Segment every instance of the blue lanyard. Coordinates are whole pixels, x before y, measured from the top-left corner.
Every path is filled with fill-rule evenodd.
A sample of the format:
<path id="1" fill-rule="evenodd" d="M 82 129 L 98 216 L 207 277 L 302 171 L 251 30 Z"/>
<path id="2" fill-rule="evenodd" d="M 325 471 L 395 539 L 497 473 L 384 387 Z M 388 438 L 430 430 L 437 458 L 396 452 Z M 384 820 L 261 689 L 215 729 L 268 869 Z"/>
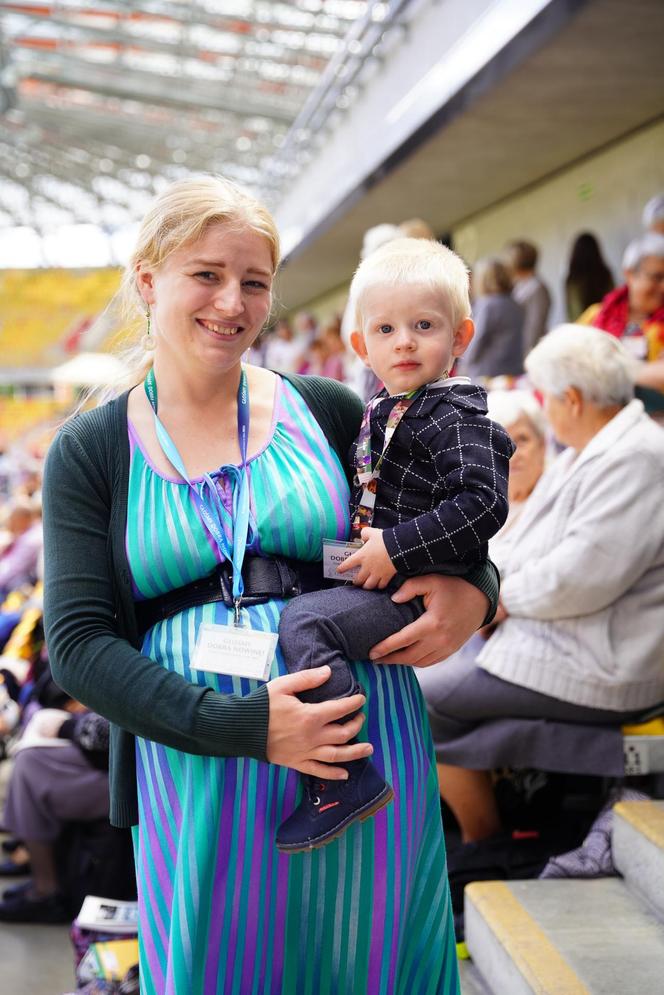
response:
<path id="1" fill-rule="evenodd" d="M 238 411 L 238 436 L 241 458 L 240 469 L 230 464 L 222 468 L 228 476 L 232 489 L 232 510 L 233 538 L 230 546 L 221 524 L 223 505 L 215 483 L 208 473 L 197 486 L 189 479 L 181 457 L 174 443 L 157 414 L 157 387 L 154 372 L 151 368 L 144 382 L 145 391 L 154 413 L 156 434 L 163 451 L 169 461 L 188 485 L 197 510 L 207 530 L 212 537 L 225 560 L 230 560 L 232 564 L 232 591 L 235 609 L 235 623 L 239 625 L 239 612 L 243 590 L 242 568 L 248 540 L 250 504 L 248 476 L 246 468 L 250 414 L 248 388 L 246 374 L 242 371 L 237 395 Z"/>

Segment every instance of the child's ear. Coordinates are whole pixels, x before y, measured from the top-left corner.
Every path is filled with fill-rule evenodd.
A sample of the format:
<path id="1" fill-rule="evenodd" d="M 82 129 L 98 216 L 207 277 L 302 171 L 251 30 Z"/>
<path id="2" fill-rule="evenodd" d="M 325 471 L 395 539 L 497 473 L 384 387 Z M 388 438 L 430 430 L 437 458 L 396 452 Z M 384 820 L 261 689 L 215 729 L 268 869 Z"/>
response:
<path id="1" fill-rule="evenodd" d="M 474 322 L 469 318 L 463 320 L 456 330 L 453 337 L 452 354 L 455 357 L 460 357 L 466 350 L 474 335 Z"/>
<path id="2" fill-rule="evenodd" d="M 351 332 L 350 338 L 351 346 L 360 359 L 368 366 L 369 365 L 367 352 L 364 337 L 362 331 L 355 330 Z"/>

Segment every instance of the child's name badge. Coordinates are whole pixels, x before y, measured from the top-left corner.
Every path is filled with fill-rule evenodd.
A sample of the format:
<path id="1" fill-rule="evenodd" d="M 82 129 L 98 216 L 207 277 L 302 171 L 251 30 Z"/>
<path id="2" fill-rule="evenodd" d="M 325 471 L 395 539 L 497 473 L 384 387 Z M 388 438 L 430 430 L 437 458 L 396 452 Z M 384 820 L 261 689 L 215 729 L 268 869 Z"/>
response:
<path id="1" fill-rule="evenodd" d="M 350 580 L 358 573 L 359 567 L 342 574 L 337 573 L 337 567 L 360 548 L 362 548 L 362 542 L 347 542 L 332 540 L 323 540 L 323 576 L 327 579 L 342 581 Z"/>
<path id="2" fill-rule="evenodd" d="M 360 506 L 368 510 L 373 510 L 376 502 L 376 491 L 375 482 L 372 487 L 371 483 L 364 488 L 359 502 Z"/>
<path id="3" fill-rule="evenodd" d="M 259 631 L 240 626 L 203 623 L 200 628 L 191 666 L 194 669 L 227 675 L 268 681 L 278 639 L 278 634 Z"/>

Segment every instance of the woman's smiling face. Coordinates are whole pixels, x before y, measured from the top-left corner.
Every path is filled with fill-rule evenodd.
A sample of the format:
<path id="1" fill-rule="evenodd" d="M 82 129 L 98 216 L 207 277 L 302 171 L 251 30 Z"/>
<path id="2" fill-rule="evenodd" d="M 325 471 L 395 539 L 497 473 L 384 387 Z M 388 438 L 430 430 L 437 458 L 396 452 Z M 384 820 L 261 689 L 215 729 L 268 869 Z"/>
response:
<path id="1" fill-rule="evenodd" d="M 176 250 L 157 268 L 140 263 L 137 270 L 137 284 L 144 301 L 150 306 L 156 351 L 182 363 L 203 365 L 206 369 L 215 368 L 227 369 L 239 362 L 242 355 L 254 341 L 267 319 L 271 307 L 272 261 L 269 243 L 264 237 L 248 227 L 219 223 L 209 227 L 199 239 Z"/>

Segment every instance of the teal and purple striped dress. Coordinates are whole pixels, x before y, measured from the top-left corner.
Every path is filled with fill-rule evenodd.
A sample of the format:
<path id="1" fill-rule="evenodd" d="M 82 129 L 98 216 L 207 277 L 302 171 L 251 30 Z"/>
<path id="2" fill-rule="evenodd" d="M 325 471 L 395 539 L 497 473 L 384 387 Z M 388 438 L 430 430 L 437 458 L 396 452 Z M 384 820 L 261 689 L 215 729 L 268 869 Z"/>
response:
<path id="1" fill-rule="evenodd" d="M 185 754 L 145 739 L 137 742 L 139 817 L 136 844 L 140 915 L 141 992 L 147 995 L 448 995 L 459 995 L 458 978 L 435 767 L 427 720 L 418 685 L 410 668 L 356 663 L 358 677 L 367 692 L 367 720 L 362 732 L 375 746 L 375 760 L 395 789 L 395 801 L 365 823 L 353 825 L 340 839 L 310 854 L 281 855 L 274 846 L 275 827 L 293 810 L 301 789 L 298 773 L 249 759 L 224 759 Z M 270 440 L 249 462 L 254 553 L 320 559 L 322 537 L 346 537 L 349 528 L 347 483 L 338 461 L 300 395 L 284 381 L 278 381 Z M 209 573 L 220 556 L 199 519 L 185 483 L 162 476 L 149 462 L 130 426 L 131 461 L 127 547 L 136 597 L 150 598 Z M 190 657 L 201 622 L 229 623 L 231 614 L 222 603 L 188 610 L 154 626 L 146 636 L 143 651 L 161 666 L 223 693 L 248 693 L 254 682 L 190 669 Z M 282 601 L 249 608 L 252 627 L 276 632 Z M 214 475 L 226 509 L 231 504 L 228 482 L 222 471 Z M 286 672 L 277 652 L 273 674 Z"/>

